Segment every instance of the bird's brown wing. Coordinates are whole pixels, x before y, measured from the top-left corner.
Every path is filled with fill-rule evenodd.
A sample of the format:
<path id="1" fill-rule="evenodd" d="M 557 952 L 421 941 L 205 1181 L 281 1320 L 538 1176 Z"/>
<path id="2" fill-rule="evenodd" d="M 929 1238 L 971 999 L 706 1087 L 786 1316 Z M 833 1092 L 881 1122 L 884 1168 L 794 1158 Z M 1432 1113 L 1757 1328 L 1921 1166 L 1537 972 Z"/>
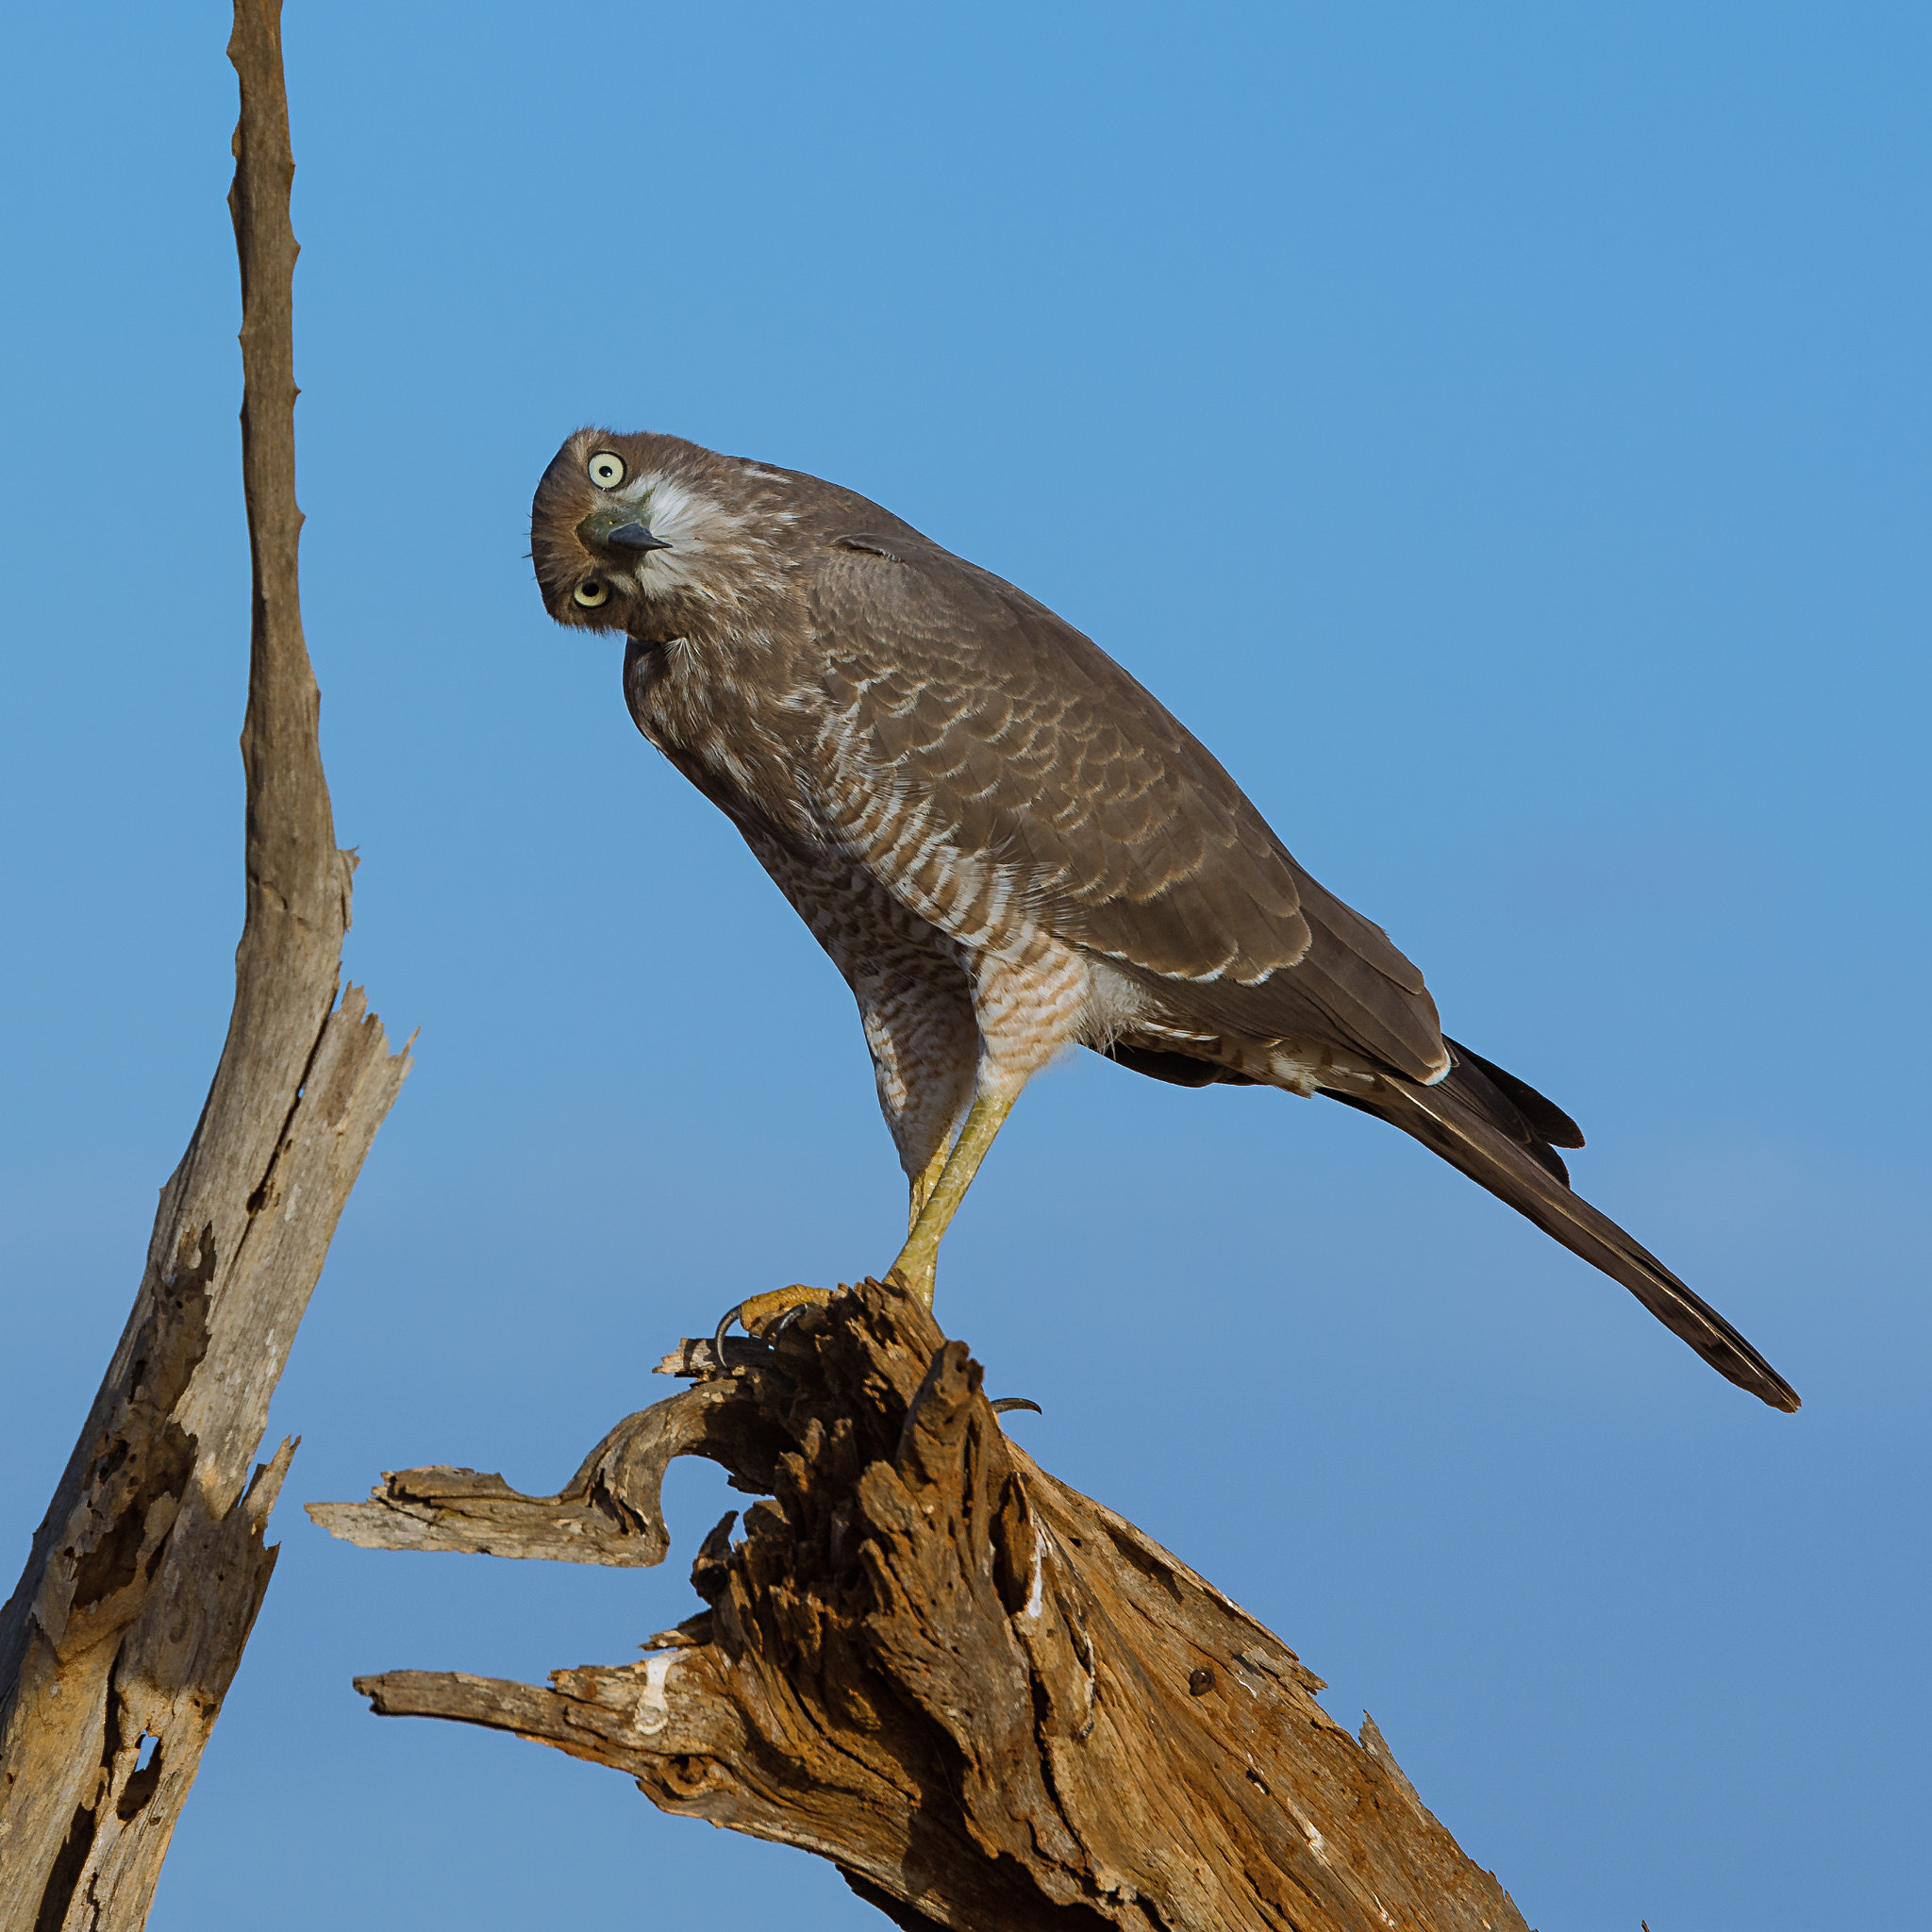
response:
<path id="1" fill-rule="evenodd" d="M 884 880 L 948 931 L 996 938 L 999 919 L 1019 913 L 1182 997 L 1207 1026 L 1246 1037 L 1335 1043 L 1423 1080 L 1438 1075 L 1448 1059 L 1423 976 L 1385 936 L 1306 874 L 1220 764 L 1152 695 L 1088 639 L 1011 585 L 904 531 L 838 536 L 819 555 L 808 587 L 819 664 L 839 742 L 822 747 L 842 794 L 827 801 L 830 818 L 854 824 L 854 847 Z"/>

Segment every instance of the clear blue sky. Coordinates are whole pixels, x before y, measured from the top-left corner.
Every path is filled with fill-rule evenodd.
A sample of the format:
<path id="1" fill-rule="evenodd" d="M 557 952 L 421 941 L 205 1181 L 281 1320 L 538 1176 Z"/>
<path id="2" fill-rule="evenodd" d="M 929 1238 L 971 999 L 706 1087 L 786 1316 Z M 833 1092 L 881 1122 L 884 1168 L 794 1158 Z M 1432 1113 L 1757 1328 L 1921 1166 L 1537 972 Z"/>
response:
<path id="1" fill-rule="evenodd" d="M 1592 1932 L 1907 1924 L 1923 1910 L 1927 1592 L 1926 675 L 1932 13 L 1902 5 L 543 8 L 304 4 L 290 9 L 306 606 L 340 834 L 363 854 L 348 965 L 418 1063 L 347 1214 L 273 1418 L 305 1439 L 276 1521 L 282 1564 L 166 1871 L 155 1928 L 419 1924 L 878 1924 L 817 1861 L 658 1815 L 620 1777 L 503 1738 L 366 1716 L 351 1674 L 407 1665 L 518 1675 L 617 1658 L 689 1608 L 688 1556 L 725 1501 L 707 1468 L 677 1476 L 671 1563 L 642 1575 L 367 1554 L 328 1541 L 297 1505 L 361 1494 L 379 1469 L 443 1459 L 552 1488 L 613 1418 L 663 1391 L 648 1364 L 746 1291 L 877 1269 L 894 1251 L 902 1191 L 847 993 L 726 825 L 635 737 L 612 647 L 548 625 L 523 558 L 530 488 L 580 422 L 659 428 L 844 481 L 1052 604 L 1127 664 L 1220 754 L 1303 860 L 1424 966 L 1450 1030 L 1552 1092 L 1587 1128 L 1577 1181 L 1737 1322 L 1807 1397 L 1789 1420 L 1727 1387 L 1609 1284 L 1389 1129 L 1272 1093 L 1165 1090 L 1083 1057 L 1030 1092 L 948 1241 L 939 1312 L 1041 1417 L 1014 1424 L 1048 1466 L 1139 1520 L 1293 1643 L 1350 1724 L 1366 1705 L 1431 1806 L 1542 1928 Z M 8 1589 L 130 1300 L 155 1197 L 192 1126 L 223 1036 L 241 906 L 239 758 L 249 592 L 238 475 L 225 17 L 198 4 L 13 9 L 4 86 L 5 739 L 4 1553 Z"/>

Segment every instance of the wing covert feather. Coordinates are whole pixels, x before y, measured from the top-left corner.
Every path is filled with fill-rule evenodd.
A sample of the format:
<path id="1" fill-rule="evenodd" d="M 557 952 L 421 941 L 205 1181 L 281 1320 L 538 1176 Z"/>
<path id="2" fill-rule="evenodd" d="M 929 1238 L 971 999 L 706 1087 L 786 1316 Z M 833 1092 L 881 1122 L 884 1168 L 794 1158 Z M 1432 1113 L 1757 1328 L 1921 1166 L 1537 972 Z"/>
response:
<path id="1" fill-rule="evenodd" d="M 845 783 L 856 758 L 921 827 L 921 851 L 939 839 L 965 866 L 998 866 L 1038 924 L 1172 992 L 1178 985 L 1214 1024 L 1252 1037 L 1307 1037 L 1365 1049 L 1420 1078 L 1444 1062 L 1435 1012 L 1418 972 L 1382 932 L 1307 877 L 1223 767 L 1148 691 L 1084 636 L 1014 587 L 927 542 L 897 532 L 889 538 L 843 537 L 823 555 L 809 586 L 821 676 L 841 724 Z"/>

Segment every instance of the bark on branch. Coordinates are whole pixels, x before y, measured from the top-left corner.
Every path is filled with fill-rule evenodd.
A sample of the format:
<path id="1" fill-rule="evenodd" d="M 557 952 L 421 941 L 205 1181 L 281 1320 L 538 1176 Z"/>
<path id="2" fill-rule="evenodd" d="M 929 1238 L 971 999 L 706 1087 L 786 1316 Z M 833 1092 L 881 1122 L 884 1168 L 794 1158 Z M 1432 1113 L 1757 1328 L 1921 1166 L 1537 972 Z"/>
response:
<path id="1" fill-rule="evenodd" d="M 122 1338 L 0 1624 L 0 1932 L 121 1932 L 143 1923 L 171 1835 L 275 1566 L 262 1532 L 295 1447 L 288 1441 L 250 1474 L 275 1389 L 350 1188 L 408 1068 L 354 986 L 337 1002 L 341 941 L 349 922 L 352 857 L 337 849 L 317 734 L 318 704 L 299 614 L 293 427 L 291 162 L 280 50 L 279 0 L 237 0 L 229 54 L 242 82 L 232 210 L 243 288 L 243 466 L 254 581 L 249 691 L 242 745 L 246 782 L 245 909 L 231 1023 L 210 1091 L 186 1154 L 163 1191 L 140 1290 Z"/>
<path id="2" fill-rule="evenodd" d="M 557 1672 L 547 1688 L 447 1673 L 399 1671 L 358 1680 L 378 1714 L 437 1716 L 505 1729 L 628 1774 L 659 1807 L 817 1852 L 898 1924 L 1009 1931 L 1086 1925 L 1312 1932 L 1525 1932 L 1513 1904 L 1427 1811 L 1367 1719 L 1358 1741 L 1316 1703 L 1321 1682 L 1268 1630 L 1116 1513 L 1057 1482 L 1005 1436 L 970 1356 L 910 1296 L 872 1281 L 788 1324 L 773 1345 L 688 1343 L 665 1364 L 696 1385 L 616 1425 L 556 1497 L 524 1497 L 496 1476 L 443 1468 L 390 1474 L 367 1503 L 310 1505 L 310 1514 L 339 1536 L 373 1547 L 465 1551 L 555 1560 L 657 1564 L 669 1547 L 658 1498 L 665 1466 L 679 1454 L 710 1457 L 756 1502 L 734 1546 L 727 1516 L 699 1550 L 692 1580 L 708 1609 L 650 1641 L 642 1662 Z"/>

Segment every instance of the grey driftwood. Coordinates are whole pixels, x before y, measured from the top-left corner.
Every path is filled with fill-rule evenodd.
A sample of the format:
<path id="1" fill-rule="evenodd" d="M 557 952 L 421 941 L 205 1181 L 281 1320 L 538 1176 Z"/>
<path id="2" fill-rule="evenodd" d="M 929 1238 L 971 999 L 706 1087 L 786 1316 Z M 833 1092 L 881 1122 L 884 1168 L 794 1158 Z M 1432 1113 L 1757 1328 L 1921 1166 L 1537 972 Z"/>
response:
<path id="1" fill-rule="evenodd" d="M 174 1827 L 275 1564 L 262 1533 L 295 1445 L 286 1441 L 251 1476 L 270 1402 L 345 1201 L 408 1067 L 355 987 L 337 996 L 353 860 L 337 847 L 317 737 L 318 704 L 298 609 L 291 299 L 296 246 L 288 217 L 291 172 L 276 0 L 238 0 L 229 52 L 242 82 L 232 208 L 243 284 L 243 472 L 255 574 L 250 677 L 242 749 L 246 779 L 245 909 L 230 1028 L 199 1123 L 161 1199 L 135 1306 L 0 1624 L 0 1932 L 126 1932 L 143 1924 Z"/>
<path id="2" fill-rule="evenodd" d="M 708 1607 L 650 1641 L 641 1661 L 557 1672 L 545 1688 L 448 1672 L 395 1671 L 357 1680 L 378 1714 L 437 1716 L 504 1729 L 628 1774 L 659 1807 L 816 1852 L 898 1924 L 1016 1932 L 1077 1925 L 1312 1932 L 1525 1932 L 1514 1905 L 1424 1807 L 1368 1720 L 1358 1740 L 1322 1710 L 1318 1680 L 1275 1636 L 1119 1515 L 1055 1480 L 1005 1435 L 968 1351 L 899 1289 L 870 1282 L 789 1322 L 772 1344 L 688 1342 L 665 1363 L 695 1385 L 613 1427 L 557 1496 L 525 1497 L 496 1476 L 440 1467 L 390 1474 L 366 1503 L 308 1506 L 333 1533 L 367 1546 L 617 1564 L 658 1564 L 669 1548 L 658 1490 L 673 1457 L 708 1457 L 756 1501 L 734 1545 L 727 1516 L 698 1550 L 692 1582 Z"/>

